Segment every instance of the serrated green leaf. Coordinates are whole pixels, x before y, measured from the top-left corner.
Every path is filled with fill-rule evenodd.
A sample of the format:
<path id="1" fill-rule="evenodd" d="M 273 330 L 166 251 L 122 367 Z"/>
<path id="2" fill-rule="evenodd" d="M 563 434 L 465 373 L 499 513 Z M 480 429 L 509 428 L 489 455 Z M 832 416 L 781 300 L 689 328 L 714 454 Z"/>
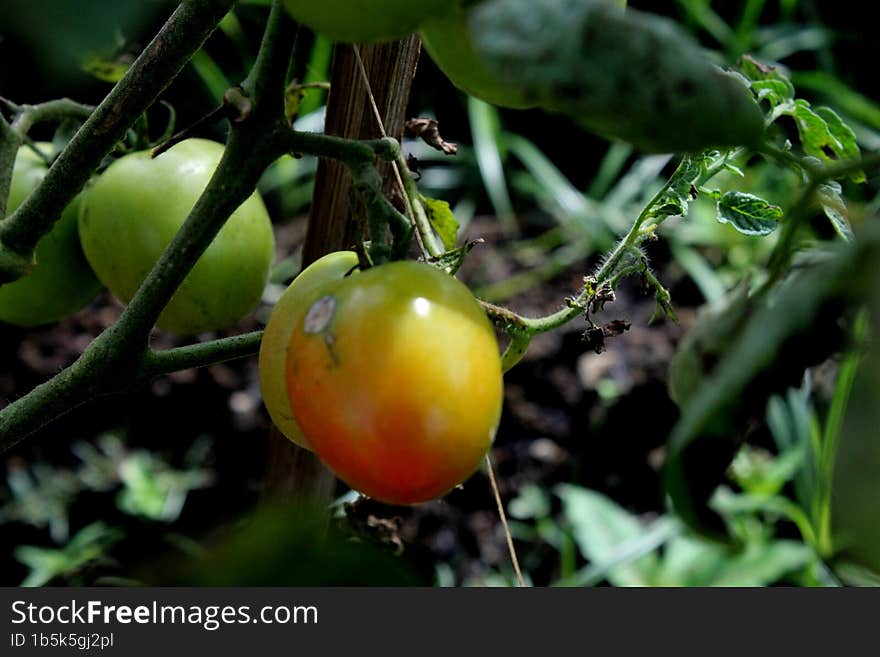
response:
<path id="1" fill-rule="evenodd" d="M 686 217 L 688 213 L 690 204 L 696 197 L 694 185 L 706 170 L 707 163 L 713 159 L 717 152 L 712 151 L 707 153 L 685 157 L 670 180 L 665 193 L 649 211 L 649 215 L 653 217 L 681 216 Z"/>
<path id="2" fill-rule="evenodd" d="M 456 243 L 459 224 L 452 211 L 448 202 L 421 196 L 420 198 L 430 222 L 440 238 L 445 248 L 448 250 L 454 249 Z"/>
<path id="3" fill-rule="evenodd" d="M 751 83 L 752 88 L 759 100 L 766 100 L 774 107 L 785 102 L 794 100 L 795 94 L 795 89 L 792 83 L 783 73 L 778 66 L 764 63 L 746 54 L 739 62 L 739 70 Z"/>
<path id="4" fill-rule="evenodd" d="M 767 236 L 776 230 L 783 215 L 783 210 L 779 207 L 771 204 L 765 200 L 748 193 L 733 191 L 729 191 L 722 196 L 717 205 L 718 213 L 718 220 L 722 223 L 730 223 L 738 231 L 746 235 L 759 236 Z"/>
<path id="5" fill-rule="evenodd" d="M 450 275 L 454 275 L 462 265 L 467 254 L 479 243 L 483 240 L 476 240 L 455 249 L 447 251 L 441 255 L 428 261 L 430 264 L 442 270 Z"/>
<path id="6" fill-rule="evenodd" d="M 850 242 L 855 238 L 849 221 L 847 217 L 847 209 L 845 201 L 842 196 L 842 189 L 840 184 L 835 181 L 830 181 L 821 185 L 817 191 L 817 195 L 820 203 L 826 216 L 830 221 L 836 233 L 845 241 Z"/>
<path id="7" fill-rule="evenodd" d="M 797 99 L 787 113 L 795 119 L 805 153 L 825 163 L 832 163 L 841 160 L 849 160 L 858 158 L 860 154 L 853 131 L 847 126 L 834 111 L 827 108 L 818 108 L 814 110 L 806 100 Z M 864 181 L 864 173 L 857 172 L 851 176 L 854 181 Z"/>
<path id="8" fill-rule="evenodd" d="M 766 79 L 752 82 L 752 89 L 759 100 L 766 100 L 772 108 L 790 100 L 793 89 L 789 82 L 778 79 Z"/>
<path id="9" fill-rule="evenodd" d="M 819 107 L 814 110 L 825 122 L 830 133 L 841 146 L 840 157 L 852 160 L 858 159 L 861 155 L 856 136 L 854 132 L 842 119 L 835 111 L 827 107 Z M 850 176 L 853 181 L 858 183 L 865 182 L 866 177 L 863 171 L 857 171 Z"/>

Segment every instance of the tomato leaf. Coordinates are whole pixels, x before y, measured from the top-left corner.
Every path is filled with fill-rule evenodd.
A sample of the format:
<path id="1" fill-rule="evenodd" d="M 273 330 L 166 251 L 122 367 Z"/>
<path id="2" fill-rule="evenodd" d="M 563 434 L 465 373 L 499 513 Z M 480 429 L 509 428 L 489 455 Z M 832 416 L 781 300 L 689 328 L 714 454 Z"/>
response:
<path id="1" fill-rule="evenodd" d="M 444 271 L 450 275 L 454 275 L 460 268 L 469 252 L 478 244 L 482 243 L 482 238 L 468 243 L 460 247 L 450 250 L 439 256 L 428 261 L 430 264 Z"/>
<path id="2" fill-rule="evenodd" d="M 861 155 L 854 133 L 833 110 L 826 108 L 812 108 L 809 102 L 798 98 L 792 105 L 791 109 L 785 112 L 794 118 L 798 129 L 803 148 L 806 154 L 827 163 L 832 163 L 842 160 L 854 160 Z M 865 178 L 864 172 L 858 171 L 849 177 L 855 182 L 863 182 Z"/>
<path id="3" fill-rule="evenodd" d="M 485 0 L 470 10 L 469 32 L 481 62 L 494 77 L 537 104 L 573 118 L 584 129 L 608 137 L 626 140 L 647 152 L 698 152 L 712 146 L 756 145 L 763 135 L 763 115 L 743 80 L 719 70 L 692 37 L 675 22 L 655 14 L 617 7 L 605 0 Z"/>
<path id="4" fill-rule="evenodd" d="M 681 216 L 686 217 L 688 213 L 690 204 L 696 197 L 696 184 L 705 171 L 707 163 L 717 154 L 717 150 L 697 155 L 686 155 L 674 174 L 668 185 L 665 193 L 649 211 L 649 215 L 653 217 Z"/>
<path id="5" fill-rule="evenodd" d="M 450 207 L 449 203 L 439 200 L 421 196 L 420 199 L 424 207 L 430 223 L 441 239 L 445 248 L 450 251 L 455 248 L 459 224 Z"/>
<path id="6" fill-rule="evenodd" d="M 739 63 L 739 71 L 751 82 L 751 88 L 759 100 L 766 100 L 772 108 L 787 102 L 793 101 L 795 97 L 795 90 L 793 84 L 780 70 L 777 66 L 766 64 L 747 55 L 742 57 Z"/>
<path id="7" fill-rule="evenodd" d="M 825 214 L 830 221 L 835 231 L 840 237 L 849 242 L 853 240 L 853 232 L 849 221 L 847 217 L 847 207 L 842 195 L 842 187 L 837 181 L 830 181 L 821 185 L 817 192 L 818 198 Z"/>
<path id="8" fill-rule="evenodd" d="M 847 125 L 835 111 L 827 107 L 819 107 L 814 110 L 825 122 L 829 132 L 840 145 L 839 157 L 854 160 L 859 158 L 861 154 L 854 131 Z M 865 182 L 866 177 L 863 171 L 858 171 L 851 175 L 852 181 L 858 183 Z"/>
<path id="9" fill-rule="evenodd" d="M 722 223 L 730 223 L 739 232 L 747 235 L 758 236 L 765 236 L 774 232 L 783 216 L 783 210 L 779 207 L 771 204 L 765 200 L 751 194 L 735 191 L 729 191 L 722 196 L 717 203 L 718 221 Z"/>

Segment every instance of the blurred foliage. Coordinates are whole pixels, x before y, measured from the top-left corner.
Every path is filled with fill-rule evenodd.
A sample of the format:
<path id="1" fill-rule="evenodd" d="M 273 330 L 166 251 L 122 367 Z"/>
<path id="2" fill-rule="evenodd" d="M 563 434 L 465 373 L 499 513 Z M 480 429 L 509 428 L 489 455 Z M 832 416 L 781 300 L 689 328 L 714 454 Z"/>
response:
<path id="1" fill-rule="evenodd" d="M 76 469 L 54 466 L 39 461 L 28 469 L 13 461 L 6 482 L 9 491 L 0 491 L 0 499 L 7 498 L 0 509 L 0 524 L 21 523 L 39 529 L 48 529 L 50 538 L 59 548 L 22 546 L 14 556 L 32 570 L 24 585 L 40 585 L 58 577 L 64 579 L 74 577 L 83 566 L 96 559 L 103 558 L 108 550 L 125 535 L 122 530 L 96 523 L 80 530 L 73 536 L 69 535 L 70 510 L 80 496 L 89 492 L 113 496 L 118 510 L 124 514 L 166 524 L 174 523 L 181 514 L 188 492 L 213 485 L 213 473 L 207 466 L 210 459 L 210 438 L 204 437 L 195 442 L 183 457 L 183 469 L 177 469 L 154 453 L 144 449 L 128 449 L 117 434 L 108 433 L 99 437 L 95 445 L 85 441 L 74 442 L 70 449 L 80 462 Z"/>
<path id="2" fill-rule="evenodd" d="M 64 578 L 73 583 L 77 583 L 77 579 L 84 568 L 107 560 L 107 553 L 113 545 L 123 538 L 123 533 L 118 529 L 112 528 L 99 521 L 85 527 L 76 534 L 61 548 L 55 549 L 23 545 L 15 551 L 15 557 L 30 569 L 30 574 L 20 585 L 25 586 L 42 586 L 58 578 Z"/>
<path id="3" fill-rule="evenodd" d="M 827 249 L 858 238 L 880 209 L 876 177 L 861 185 L 861 173 L 820 187 L 818 202 L 805 213 L 811 236 L 781 286 L 761 292 L 784 221 L 804 184 L 804 170 L 755 157 L 729 162 L 694 199 L 685 185 L 662 230 L 669 261 L 663 273 L 675 283 L 693 284 L 704 302 L 728 303 L 719 327 L 719 312 L 703 312 L 691 334 L 702 350 L 679 398 L 698 396 L 692 410 L 685 407 L 681 443 L 702 444 L 718 433 L 724 454 L 700 453 L 694 465 L 671 475 L 671 488 L 713 514 L 727 541 L 709 540 L 674 513 L 641 514 L 575 482 L 547 487 L 532 483 L 522 486 L 507 506 L 526 573 L 552 561 L 554 585 L 758 586 L 780 584 L 878 583 L 880 545 L 878 509 L 878 348 L 866 352 L 865 341 L 877 332 L 877 306 L 871 319 L 854 317 L 866 298 L 853 293 L 852 284 L 870 268 L 840 270 L 842 259 Z M 23 584 L 90 583 L 126 538 L 124 529 L 96 521 L 71 525 L 70 508 L 88 493 L 107 497 L 121 514 L 155 526 L 171 549 L 165 559 L 144 564 L 133 576 L 144 582 L 216 585 L 423 584 L 401 560 L 344 532 L 326 532 L 326 514 L 310 509 L 271 510 L 242 521 L 199 543 L 171 531 L 191 492 L 213 485 L 208 438 L 195 443 L 181 462 L 173 465 L 148 448 L 128 449 L 117 434 L 105 434 L 93 442 L 74 442 L 75 467 L 11 460 L 0 500 L 0 523 L 25 525 L 47 534 L 46 544 L 18 546 L 14 556 L 30 570 Z M 637 156 L 627 144 L 586 142 L 571 124 L 555 129 L 559 144 L 544 141 L 549 118 L 533 113 L 517 115 L 468 98 L 459 107 L 470 138 L 451 159 L 419 141 L 407 140 L 404 148 L 418 160 L 422 192 L 447 204 L 463 231 L 477 214 L 492 213 L 504 238 L 485 270 L 472 273 L 480 297 L 503 303 L 573 271 L 585 272 L 608 251 L 671 176 L 670 155 Z M 880 147 L 880 103 L 852 86 L 842 67 L 863 64 L 834 61 L 835 45 L 842 37 L 820 21 L 816 3 L 808 0 L 749 0 L 736 6 L 711 0 L 676 0 L 679 16 L 703 41 L 721 49 L 729 62 L 748 52 L 743 69 L 774 126 L 772 135 L 782 151 L 830 162 Z M 85 71 L 107 85 L 119 78 L 149 34 L 144 30 L 171 11 L 171 0 L 96 0 L 88 2 L 6 0 L 0 32 L 54 84 Z M 197 53 L 190 71 L 205 97 L 205 111 L 250 67 L 256 45 L 247 20 L 263 3 L 255 0 L 229 14 L 211 44 Z M 267 170 L 259 184 L 278 224 L 308 211 L 317 159 L 283 157 Z M 332 50 L 327 40 L 302 38 L 296 73 L 306 83 L 327 81 Z M 266 312 L 300 268 L 299 252 L 283 253 L 264 295 Z M 311 88 L 298 102 L 298 129 L 322 130 L 324 90 Z M 819 346 L 818 361 L 837 349 L 830 394 L 816 388 L 802 356 Z M 468 576 L 465 585 L 513 586 L 513 573 L 507 570 Z M 745 426 L 767 425 L 773 444 L 751 444 Z M 131 148 L 155 141 L 156 133 L 143 123 L 128 139 Z M 458 584 L 451 563 L 439 562 L 436 584 Z M 661 247 L 647 244 L 645 257 L 666 258 Z M 167 135 L 175 122 L 171 121 L 149 117 Z M 789 337 L 804 349 L 782 350 Z M 778 379 L 761 388 L 768 370 Z M 843 299 L 851 306 L 845 314 L 835 307 Z M 678 459 L 674 443 L 665 458 Z"/>
<path id="4" fill-rule="evenodd" d="M 0 32 L 4 38 L 13 38 L 23 49 L 28 47 L 27 56 L 38 61 L 43 77 L 60 80 L 85 70 L 108 82 L 114 82 L 133 59 L 130 45 L 144 37 L 143 30 L 175 5 L 171 0 L 90 0 L 86 2 L 72 2 L 68 0 L 3 0 L 3 22 Z"/>
<path id="5" fill-rule="evenodd" d="M 549 546 L 559 561 L 559 576 L 554 586 L 592 586 L 604 583 L 616 586 L 762 586 L 782 583 L 806 585 L 834 584 L 815 551 L 802 541 L 782 537 L 787 517 L 777 509 L 771 498 L 759 503 L 747 492 L 735 493 L 729 489 L 720 489 L 714 503 L 736 529 L 741 546 L 730 547 L 702 538 L 691 532 L 671 514 L 654 517 L 641 517 L 626 510 L 601 493 L 582 487 L 567 484 L 558 486 L 551 492 L 529 484 L 509 504 L 513 532 L 518 541 L 526 569 L 532 557 L 546 558 L 541 551 Z M 755 483 L 761 488 L 781 486 L 790 475 L 781 467 L 771 467 Z M 484 579 L 470 581 L 471 585 L 504 584 L 504 574 L 490 574 Z M 445 568 L 438 569 L 438 583 L 442 584 Z M 571 554 L 570 546 L 576 547 L 577 554 Z M 765 457 L 775 466 L 775 458 Z"/>
<path id="6" fill-rule="evenodd" d="M 143 569 L 138 579 L 148 584 L 200 586 L 403 586 L 425 584 L 404 562 L 389 553 L 328 526 L 326 509 L 288 504 L 282 508 L 264 508 L 204 544 L 204 549 L 192 559 L 174 557 L 166 562 L 151 563 Z"/>

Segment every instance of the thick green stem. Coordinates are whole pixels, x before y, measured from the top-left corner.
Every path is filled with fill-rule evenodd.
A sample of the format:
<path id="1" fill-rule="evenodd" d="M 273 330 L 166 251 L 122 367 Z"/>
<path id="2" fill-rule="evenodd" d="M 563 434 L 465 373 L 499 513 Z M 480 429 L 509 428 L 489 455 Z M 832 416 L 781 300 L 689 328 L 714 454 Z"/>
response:
<path id="1" fill-rule="evenodd" d="M 9 450 L 26 437 L 39 429 L 51 420 L 62 416 L 100 394 L 87 368 L 75 365 L 63 371 L 48 381 L 36 387 L 27 394 L 0 411 L 0 453 Z"/>
<path id="2" fill-rule="evenodd" d="M 255 355 L 259 353 L 260 344 L 263 336 L 263 330 L 250 333 L 158 352 L 150 351 L 144 361 L 140 376 L 148 380 L 182 370 L 205 367 Z"/>
<path id="3" fill-rule="evenodd" d="M 0 114 L 0 221 L 4 218 L 6 214 L 14 163 L 18 148 L 21 143 L 21 137 L 10 125 L 2 114 Z M 0 265 L 0 275 L 4 269 Z M 0 251 L 4 247 L 0 243 Z"/>
<path id="4" fill-rule="evenodd" d="M 371 240 L 370 258 L 378 263 L 407 249 L 411 233 L 409 220 L 392 205 L 383 193 L 383 182 L 375 166 L 376 158 L 386 161 L 396 161 L 400 155 L 400 146 L 392 137 L 369 140 L 353 140 L 320 134 L 294 131 L 287 131 L 278 144 L 290 153 L 306 153 L 337 160 L 347 165 L 352 176 L 354 187 L 364 202 Z M 384 240 L 386 227 L 390 227 L 394 240 L 392 251 L 388 250 Z"/>
<path id="5" fill-rule="evenodd" d="M 394 141 L 386 138 L 367 140 L 355 140 L 323 134 L 291 130 L 279 137 L 279 144 L 284 150 L 293 154 L 306 154 L 336 160 L 342 162 L 350 167 L 373 161 L 377 157 L 386 161 L 394 158 Z"/>
<path id="6" fill-rule="evenodd" d="M 187 0 L 179 5 L 165 25 L 132 65 L 123 77 L 89 117 L 67 147 L 56 160 L 41 184 L 12 215 L 0 223 L 0 242 L 9 250 L 24 255 L 30 255 L 41 237 L 47 233 L 72 199 L 79 193 L 101 161 L 124 136 L 128 129 L 170 83 L 212 32 L 233 4 L 235 0 Z"/>
<path id="7" fill-rule="evenodd" d="M 253 92 L 262 94 L 261 99 L 251 98 L 253 111 L 242 123 L 233 125 L 223 156 L 211 179 L 181 229 L 166 249 L 120 318 L 119 325 L 130 339 L 145 340 L 165 306 L 233 212 L 252 194 L 262 173 L 283 152 L 276 135 L 288 132 L 284 123 L 283 92 L 295 34 L 294 26 L 276 2 L 269 18 L 258 58 L 251 76 Z M 268 93 L 274 87 L 275 95 Z"/>
<path id="8" fill-rule="evenodd" d="M 58 121 L 68 118 L 87 120 L 95 108 L 91 106 L 78 103 L 68 98 L 64 98 L 33 105 L 13 106 L 16 112 L 16 116 L 11 127 L 18 132 L 21 137 L 27 135 L 31 128 L 35 125 L 42 122 Z"/>

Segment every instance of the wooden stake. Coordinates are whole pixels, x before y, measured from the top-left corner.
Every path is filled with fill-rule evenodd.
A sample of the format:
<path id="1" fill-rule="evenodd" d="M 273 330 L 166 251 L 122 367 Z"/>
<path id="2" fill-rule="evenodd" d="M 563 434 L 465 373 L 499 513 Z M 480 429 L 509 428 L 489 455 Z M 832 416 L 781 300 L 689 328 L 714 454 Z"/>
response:
<path id="1" fill-rule="evenodd" d="M 361 220 L 357 213 L 357 204 L 352 196 L 352 182 L 345 165 L 321 159 L 318 169 L 311 213 L 303 253 L 303 266 L 332 251 L 351 248 L 361 237 Z M 371 46 L 360 46 L 360 51 L 387 134 L 397 138 L 402 137 L 407 105 L 420 51 L 420 43 L 416 35 L 401 41 Z M 269 439 L 267 471 L 264 481 L 264 501 L 272 503 L 302 502 L 325 505 L 332 500 L 334 481 L 332 474 L 322 465 L 315 455 L 294 445 L 273 427 Z M 352 47 L 341 43 L 335 48 L 325 130 L 327 134 L 359 139 L 380 137 L 380 131 L 373 114 Z M 387 191 L 392 190 L 396 184 L 390 169 L 382 171 Z"/>

